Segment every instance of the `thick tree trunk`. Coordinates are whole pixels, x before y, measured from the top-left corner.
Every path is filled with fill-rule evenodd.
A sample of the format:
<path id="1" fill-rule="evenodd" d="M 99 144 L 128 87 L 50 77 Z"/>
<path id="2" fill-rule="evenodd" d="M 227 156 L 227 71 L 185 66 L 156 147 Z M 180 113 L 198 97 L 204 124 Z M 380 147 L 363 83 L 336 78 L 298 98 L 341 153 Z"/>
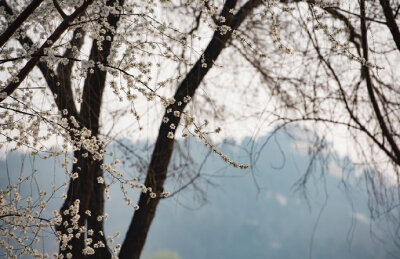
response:
<path id="1" fill-rule="evenodd" d="M 97 216 L 103 216 L 104 212 L 104 191 L 105 185 L 97 182 L 97 177 L 103 177 L 103 171 L 100 167 L 103 161 L 101 160 L 95 160 L 91 157 L 81 157 L 84 152 L 80 151 L 75 152 L 75 158 L 78 158 L 78 162 L 73 166 L 73 172 L 79 172 L 79 178 L 71 181 L 69 187 L 67 199 L 60 210 L 62 212 L 73 206 L 76 200 L 80 200 L 79 207 L 79 214 L 80 218 L 78 224 L 80 228 L 86 226 L 87 230 L 73 229 L 72 233 L 75 237 L 69 242 L 65 250 L 59 250 L 63 255 L 72 254 L 74 258 L 93 258 L 106 259 L 111 258 L 111 253 L 106 245 L 107 243 L 105 237 L 103 220 L 99 221 Z M 99 242 L 105 245 L 94 249 L 94 255 L 85 257 L 82 252 L 85 247 L 85 235 L 92 240 L 90 247 Z M 61 226 L 58 230 L 67 236 L 69 233 L 68 228 L 71 227 L 71 220 L 73 215 L 69 214 L 63 216 L 63 221 L 70 222 L 67 227 Z M 76 238 L 76 234 L 81 232 L 79 238 Z M 94 234 L 88 234 L 90 229 Z M 86 211 L 90 211 L 90 215 L 86 214 Z"/>
<path id="2" fill-rule="evenodd" d="M 89 208 L 91 194 L 93 187 L 93 180 L 94 172 L 99 169 L 101 161 L 94 161 L 91 156 L 85 157 L 82 155 L 87 152 L 84 150 L 75 151 L 74 157 L 77 159 L 77 163 L 73 165 L 73 173 L 77 172 L 79 176 L 76 180 L 71 179 L 66 199 L 60 211 L 64 222 L 56 229 L 61 232 L 63 238 L 67 238 L 68 242 L 64 244 L 61 240 L 60 247 L 60 253 L 65 256 L 70 252 L 74 258 L 84 258 L 82 251 L 85 247 L 85 237 L 86 231 L 81 227 L 85 227 L 86 215 L 85 213 Z M 73 224 L 73 219 L 75 215 L 70 208 L 77 205 L 77 201 L 79 201 L 79 210 L 77 214 L 79 217 L 77 224 Z"/>
<path id="3" fill-rule="evenodd" d="M 79 227 L 87 227 L 87 230 L 93 231 L 93 235 L 89 235 L 89 231 L 84 231 L 80 238 L 73 239 L 71 243 L 72 249 L 65 251 L 59 251 L 66 255 L 69 251 L 74 258 L 102 258 L 106 259 L 111 258 L 111 254 L 108 248 L 105 237 L 103 220 L 99 221 L 98 217 L 104 215 L 104 184 L 98 183 L 97 178 L 103 176 L 103 171 L 101 168 L 102 160 L 95 159 L 91 153 L 82 149 L 74 153 L 75 157 L 78 161 L 73 172 L 79 172 L 79 178 L 75 180 L 71 179 L 68 193 L 68 197 L 61 209 L 61 212 L 69 207 L 76 199 L 80 199 L 79 222 Z M 102 70 L 97 65 L 93 68 L 94 73 L 88 73 L 84 83 L 82 102 L 79 118 L 82 126 L 90 130 L 93 136 L 97 139 L 99 131 L 99 122 L 103 92 L 105 87 L 107 72 Z M 113 39 L 113 33 L 105 27 L 106 31 L 105 38 L 109 36 L 111 40 L 102 42 L 102 48 L 100 51 L 97 40 L 93 41 L 89 59 L 95 62 L 105 63 L 108 56 L 109 56 Z M 99 242 L 103 244 L 94 249 L 94 254 L 85 257 L 82 252 L 85 247 L 85 235 L 93 241 L 88 245 L 92 247 Z M 111 28 L 116 28 L 120 16 L 110 15 L 106 18 Z M 109 0 L 106 6 L 113 6 L 116 1 Z M 124 4 L 123 0 L 119 1 L 120 7 Z M 63 228 L 62 232 L 65 233 L 69 229 Z M 90 211 L 90 216 L 86 215 L 86 210 Z M 87 153 L 87 158 L 81 155 Z M 68 216 L 63 216 L 67 220 L 69 220 Z"/>
<path id="4" fill-rule="evenodd" d="M 91 216 L 87 218 L 87 226 L 88 230 L 92 230 L 94 235 L 90 236 L 93 244 L 101 242 L 106 246 L 100 247 L 95 249 L 95 254 L 87 258 L 100 259 L 108 259 L 112 256 L 107 246 L 106 237 L 104 233 L 104 220 L 98 221 L 97 217 L 104 215 L 104 194 L 105 184 L 101 184 L 97 182 L 97 177 L 103 177 L 103 171 L 99 168 L 94 172 L 93 185 L 96 187 L 92 189 L 91 197 L 89 205 L 91 212 Z"/>
<path id="5" fill-rule="evenodd" d="M 147 176 L 144 184 L 149 187 L 157 194 L 157 198 L 152 199 L 146 194 L 142 193 L 139 200 L 139 209 L 135 213 L 122 246 L 119 258 L 124 259 L 139 259 L 146 240 L 149 229 L 156 212 L 157 207 L 160 200 L 159 196 L 163 191 L 164 183 L 167 176 L 167 171 L 173 150 L 174 140 L 167 137 L 169 132 L 175 133 L 176 129 L 170 129 L 170 124 L 179 125 L 181 117 L 174 116 L 174 112 L 168 112 L 169 108 L 173 111 L 179 111 L 181 115 L 188 102 L 183 101 L 185 96 L 193 97 L 196 91 L 204 77 L 211 68 L 226 45 L 231 38 L 233 29 L 237 29 L 251 11 L 263 2 L 256 0 L 250 0 L 244 4 L 234 16 L 228 12 L 235 7 L 237 0 L 226 0 L 221 15 L 225 17 L 227 21 L 225 25 L 229 26 L 232 30 L 222 34 L 218 31 L 214 33 L 213 37 L 203 54 L 204 60 L 200 58 L 179 86 L 174 97 L 177 102 L 167 107 L 164 116 L 169 119 L 168 123 L 161 123 L 158 135 L 150 164 L 147 172 Z M 206 63 L 206 68 L 202 65 Z M 179 100 L 182 104 L 178 105 Z"/>

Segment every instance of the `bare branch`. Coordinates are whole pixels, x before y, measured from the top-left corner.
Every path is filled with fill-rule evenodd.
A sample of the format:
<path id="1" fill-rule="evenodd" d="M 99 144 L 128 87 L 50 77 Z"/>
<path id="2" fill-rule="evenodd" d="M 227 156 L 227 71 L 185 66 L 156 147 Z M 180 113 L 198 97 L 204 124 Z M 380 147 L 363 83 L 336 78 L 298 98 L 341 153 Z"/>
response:
<path id="1" fill-rule="evenodd" d="M 387 21 L 387 26 L 391 32 L 393 39 L 394 40 L 399 51 L 400 51 L 400 31 L 395 19 L 395 15 L 393 15 L 393 11 L 388 0 L 380 0 L 380 3 Z M 399 9 L 395 12 L 397 13 Z"/>
<path id="2" fill-rule="evenodd" d="M 75 10 L 72 14 L 62 21 L 62 22 L 55 30 L 52 34 L 35 53 L 37 55 L 43 55 L 45 49 L 51 47 L 58 38 L 69 28 L 69 24 L 86 10 L 86 9 L 94 0 L 85 0 L 82 5 Z M 12 82 L 0 91 L 0 103 L 8 96 L 12 94 L 18 87 L 36 65 L 39 61 L 40 57 L 32 57 L 20 71 L 16 77 L 17 78 L 13 78 Z"/>
<path id="3" fill-rule="evenodd" d="M 365 62 L 362 67 L 365 79 L 370 100 L 372 105 L 383 135 L 387 140 L 396 158 L 395 162 L 400 166 L 400 150 L 391 133 L 388 129 L 387 126 L 376 99 L 375 96 L 372 79 L 371 78 L 369 68 L 367 64 L 368 62 L 368 50 L 367 29 L 365 15 L 365 0 L 360 0 L 360 14 L 361 36 L 361 43 L 363 51 L 363 55 Z"/>
<path id="4" fill-rule="evenodd" d="M 56 9 L 63 19 L 66 19 L 67 17 L 67 16 L 62 9 L 57 0 L 53 0 L 53 3 Z"/>
<path id="5" fill-rule="evenodd" d="M 23 11 L 8 27 L 5 32 L 3 32 L 0 36 L 0 48 L 8 41 L 15 32 L 15 31 L 19 29 L 22 24 L 35 10 L 43 1 L 44 0 L 33 0 Z M 7 4 L 5 0 L 1 0 L 0 5 L 3 6 Z"/>

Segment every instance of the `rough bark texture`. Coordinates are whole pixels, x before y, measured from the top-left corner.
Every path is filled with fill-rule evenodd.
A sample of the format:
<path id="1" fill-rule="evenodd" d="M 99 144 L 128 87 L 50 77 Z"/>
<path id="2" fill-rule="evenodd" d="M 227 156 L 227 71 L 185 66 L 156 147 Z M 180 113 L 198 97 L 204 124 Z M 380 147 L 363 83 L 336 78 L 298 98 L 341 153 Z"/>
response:
<path id="1" fill-rule="evenodd" d="M 204 63 L 200 58 L 193 67 L 179 86 L 174 96 L 176 102 L 166 108 L 165 117 L 169 118 L 169 123 L 161 123 L 158 136 L 147 173 L 147 176 L 144 184 L 149 187 L 158 195 L 163 192 L 163 188 L 167 173 L 168 166 L 173 152 L 174 140 L 167 138 L 167 134 L 172 131 L 174 134 L 176 129 L 171 130 L 170 125 L 172 123 L 178 126 L 181 118 L 173 115 L 173 112 L 167 112 L 168 109 L 182 113 L 187 103 L 183 102 L 184 97 L 188 96 L 193 97 L 203 78 L 212 67 L 214 62 L 218 57 L 232 36 L 232 31 L 229 31 L 223 35 L 217 30 L 203 54 L 204 58 Z M 142 193 L 139 200 L 139 210 L 135 212 L 119 255 L 120 259 L 139 259 L 142 250 L 144 246 L 149 229 L 156 212 L 160 198 L 151 199 L 147 194 Z M 235 15 L 230 14 L 229 10 L 235 7 L 237 0 L 226 0 L 221 14 L 228 22 L 224 23 L 233 29 L 237 29 L 251 11 L 263 2 L 257 0 L 251 0 L 245 3 Z M 181 106 L 177 105 L 178 100 L 182 102 Z M 207 63 L 207 68 L 201 65 Z"/>

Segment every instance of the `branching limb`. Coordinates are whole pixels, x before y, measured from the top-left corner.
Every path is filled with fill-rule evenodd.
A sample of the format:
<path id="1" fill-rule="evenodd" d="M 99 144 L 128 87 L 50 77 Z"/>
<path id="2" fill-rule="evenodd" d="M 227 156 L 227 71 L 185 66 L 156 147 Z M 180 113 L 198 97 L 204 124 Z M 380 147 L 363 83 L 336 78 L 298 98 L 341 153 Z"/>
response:
<path id="1" fill-rule="evenodd" d="M 362 66 L 362 68 L 367 87 L 368 93 L 371 103 L 383 135 L 388 142 L 396 159 L 394 161 L 400 166 L 400 150 L 392 135 L 387 126 L 383 114 L 382 116 L 381 110 L 376 99 L 374 91 L 373 83 L 371 78 L 369 69 L 368 64 L 368 48 L 367 29 L 365 15 L 365 0 L 360 0 L 360 17 L 361 35 L 361 39 L 363 54 L 363 58 L 365 59 L 365 63 Z"/>
<path id="2" fill-rule="evenodd" d="M 45 49 L 51 47 L 68 28 L 70 23 L 84 12 L 90 4 L 92 4 L 93 0 L 85 0 L 81 6 L 77 8 L 74 12 L 61 22 L 61 23 L 54 31 L 50 36 L 35 53 L 37 55 L 43 55 Z M 3 89 L 0 92 L 0 102 L 1 102 L 14 92 L 25 78 L 26 78 L 31 71 L 37 64 L 39 61 L 40 57 L 36 56 L 31 58 L 20 71 L 16 77 Z"/>

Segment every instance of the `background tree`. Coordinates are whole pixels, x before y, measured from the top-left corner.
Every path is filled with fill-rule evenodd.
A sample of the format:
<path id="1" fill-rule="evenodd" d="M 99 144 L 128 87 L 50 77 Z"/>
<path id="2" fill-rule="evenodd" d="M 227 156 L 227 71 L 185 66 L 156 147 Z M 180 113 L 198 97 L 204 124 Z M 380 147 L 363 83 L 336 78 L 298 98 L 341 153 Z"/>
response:
<path id="1" fill-rule="evenodd" d="M 270 109 L 270 121 L 281 121 L 285 125 L 293 123 L 300 123 L 314 127 L 321 137 L 331 140 L 342 134 L 353 140 L 355 149 L 347 152 L 358 164 L 359 170 L 363 171 L 370 196 L 369 204 L 372 218 L 377 219 L 384 215 L 397 226 L 392 233 L 397 243 L 399 239 L 399 213 L 397 209 L 399 202 L 399 167 L 398 158 L 399 142 L 397 129 L 399 120 L 398 115 L 398 92 L 395 85 L 398 80 L 398 38 L 399 5 L 394 1 L 376 1 L 368 2 L 360 0 L 356 3 L 330 3 L 322 4 L 316 1 L 279 1 L 297 10 L 290 16 L 277 13 L 273 23 L 282 25 L 279 34 L 272 41 L 283 41 L 292 48 L 294 59 L 290 62 L 273 59 L 274 65 L 267 59 L 260 59 L 243 51 L 243 45 L 235 46 L 243 56 L 259 73 L 269 90 L 269 94 L 279 100 L 279 104 Z M 254 21 L 258 26 L 251 31 L 248 27 L 241 33 L 246 33 L 256 48 L 265 49 L 270 45 L 262 36 L 270 26 L 266 26 L 269 21 L 260 19 Z M 284 69 L 284 77 L 278 71 L 278 77 L 275 68 Z M 342 126 L 344 134 L 336 130 Z M 343 144 L 337 144 L 337 148 L 343 148 Z"/>

